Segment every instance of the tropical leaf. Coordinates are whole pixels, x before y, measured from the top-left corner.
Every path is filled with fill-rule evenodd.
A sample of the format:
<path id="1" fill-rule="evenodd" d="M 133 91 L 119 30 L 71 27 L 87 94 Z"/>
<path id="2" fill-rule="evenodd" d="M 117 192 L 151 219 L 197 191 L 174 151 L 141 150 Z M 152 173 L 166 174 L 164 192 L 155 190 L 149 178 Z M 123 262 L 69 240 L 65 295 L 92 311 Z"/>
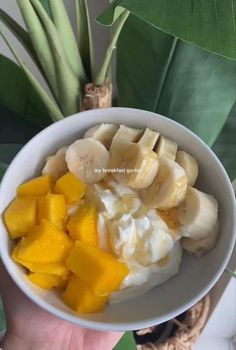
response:
<path id="1" fill-rule="evenodd" d="M 44 73 L 55 98 L 58 100 L 59 94 L 57 84 L 57 80 L 55 67 L 53 54 L 50 47 L 47 37 L 45 33 L 44 28 L 33 7 L 29 0 L 17 0 L 18 5 L 27 28 L 32 43 L 37 57 L 41 64 Z M 44 6 L 46 6 L 48 2 L 44 2 Z"/>
<path id="2" fill-rule="evenodd" d="M 15 144 L 22 145 L 27 142 L 40 131 L 43 129 L 31 121 L 25 119 L 20 115 L 4 107 L 0 106 L 0 126 L 1 124 L 0 133 L 0 144 Z M 0 161 L 2 160 L 0 155 Z"/>
<path id="3" fill-rule="evenodd" d="M 21 68 L 9 59 L 1 55 L 0 56 L 0 74 L 1 78 L 0 83 L 0 105 L 8 108 L 22 115 L 24 119 L 30 120 L 41 127 L 44 127 L 50 124 L 52 121 L 47 110 L 45 106 L 34 89 L 32 89 L 32 86 Z"/>
<path id="4" fill-rule="evenodd" d="M 36 12 L 43 24 L 53 52 L 54 53 L 55 63 L 57 75 L 57 79 L 59 94 L 60 105 L 65 116 L 71 115 L 79 111 L 80 89 L 80 83 L 78 79 L 74 73 L 67 59 L 64 48 L 54 24 L 49 17 L 41 4 L 39 0 L 30 0 Z"/>
<path id="5" fill-rule="evenodd" d="M 3 304 L 1 297 L 1 294 L 0 297 L 0 338 L 1 340 L 4 335 L 6 331 L 6 322 L 5 315 L 4 311 Z M 0 166 L 0 180 L 1 178 L 1 164 Z"/>
<path id="6" fill-rule="evenodd" d="M 221 132 L 213 146 L 213 150 L 219 158 L 224 166 L 232 181 L 236 178 L 236 122 L 236 103 L 232 109 L 228 118 Z"/>
<path id="7" fill-rule="evenodd" d="M 77 44 L 75 36 L 73 32 L 72 28 L 63 0 L 49 0 L 50 7 L 52 13 L 53 21 L 57 30 L 59 38 L 63 44 L 65 52 L 67 59 L 71 66 L 71 67 L 76 75 L 80 80 L 83 85 L 86 81 L 86 76 L 80 54 Z"/>
<path id="8" fill-rule="evenodd" d="M 11 52 L 17 61 L 27 77 L 29 81 L 33 87 L 37 92 L 40 98 L 47 108 L 50 114 L 54 121 L 56 121 L 64 118 L 59 108 L 49 96 L 47 91 L 45 91 L 38 81 L 23 62 L 17 53 L 4 34 L 3 34 L 0 29 L 0 34 L 9 48 Z"/>
<path id="9" fill-rule="evenodd" d="M 7 164 L 1 163 L 0 161 L 0 182 L 7 168 Z M 1 304 L 0 306 L 0 337 L 1 335 L 1 331 L 3 323 L 3 315 L 1 314 L 2 310 L 1 309 Z"/>
<path id="10" fill-rule="evenodd" d="M 21 144 L 0 144 L 0 162 L 5 164 L 9 164 L 18 152 L 19 152 L 23 145 Z"/>
<path id="11" fill-rule="evenodd" d="M 52 18 L 52 14 L 49 2 L 49 0 L 40 0 L 41 3 L 46 11 L 50 17 L 51 18 Z"/>
<path id="12" fill-rule="evenodd" d="M 143 20 L 164 31 L 190 43 L 197 45 L 205 49 L 236 60 L 236 0 L 230 0 L 219 1 L 215 0 L 183 0 L 179 1 L 167 0 L 115 0 L 110 6 L 98 19 L 99 22 L 106 25 L 111 25 L 115 20 L 120 11 L 125 8 L 138 17 Z"/>
<path id="13" fill-rule="evenodd" d="M 23 46 L 29 54 L 35 63 L 39 66 L 39 62 L 36 55 L 28 33 L 11 17 L 7 14 L 4 10 L 0 9 L 0 21 L 2 21 Z"/>
<path id="14" fill-rule="evenodd" d="M 130 13 L 130 12 L 126 10 L 124 11 L 123 11 L 119 18 L 117 22 L 117 25 L 113 33 L 112 32 L 112 37 L 105 54 L 105 57 L 101 67 L 96 76 L 94 81 L 95 85 L 99 85 L 104 84 L 107 78 L 108 73 L 109 75 L 109 70 L 111 65 L 111 61 L 113 52 L 116 48 L 117 43 L 119 36 L 128 17 Z"/>
<path id="15" fill-rule="evenodd" d="M 119 342 L 115 347 L 113 350 L 136 350 L 137 348 L 132 332 L 126 332 Z"/>
<path id="16" fill-rule="evenodd" d="M 119 105 L 145 109 L 156 112 L 169 117 L 188 127 L 211 146 L 222 128 L 235 101 L 236 91 L 236 66 L 235 62 L 205 51 L 193 45 L 188 44 L 160 31 L 134 16 L 130 16 L 121 34 L 118 46 L 117 69 L 117 76 L 119 96 Z"/>
<path id="17" fill-rule="evenodd" d="M 75 0 L 76 4 L 76 11 L 77 29 L 78 43 L 79 49 L 87 75 L 90 79 L 92 82 L 95 76 L 96 70 L 94 51 L 93 41 L 91 29 L 90 18 L 87 4 L 87 0 Z"/>

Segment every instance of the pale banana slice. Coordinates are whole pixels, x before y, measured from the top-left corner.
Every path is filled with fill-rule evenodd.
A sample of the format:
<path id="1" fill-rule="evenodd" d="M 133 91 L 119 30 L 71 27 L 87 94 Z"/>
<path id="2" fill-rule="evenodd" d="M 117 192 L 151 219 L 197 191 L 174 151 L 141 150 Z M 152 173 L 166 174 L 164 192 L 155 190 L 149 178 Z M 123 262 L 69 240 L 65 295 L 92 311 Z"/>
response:
<path id="1" fill-rule="evenodd" d="M 158 139 L 160 134 L 157 132 L 153 131 L 148 128 L 146 128 L 143 135 L 142 136 L 138 142 L 139 144 L 144 146 L 151 150 L 153 150 L 154 147 Z"/>
<path id="2" fill-rule="evenodd" d="M 218 206 L 217 202 L 213 196 L 209 195 L 191 187 L 188 187 L 186 194 L 185 199 L 181 205 L 178 210 L 178 216 L 180 221 L 182 225 L 181 231 L 183 236 L 196 240 L 207 237 L 212 231 L 217 220 L 218 212 Z"/>
<path id="3" fill-rule="evenodd" d="M 153 181 L 157 173 L 158 169 L 158 158 L 155 152 L 145 147 L 140 144 L 133 144 L 131 143 L 129 148 L 124 152 L 120 155 L 120 167 L 123 171 L 113 174 L 117 181 L 124 185 L 129 186 L 134 189 L 143 189 L 149 186 Z"/>
<path id="4" fill-rule="evenodd" d="M 149 208 L 155 208 L 163 210 L 167 210 L 174 207 L 178 206 L 184 199 L 187 187 L 187 178 L 184 169 L 175 162 L 171 160 L 162 157 L 159 161 L 159 169 L 156 177 L 153 182 L 149 187 L 144 190 L 140 191 L 140 195 L 145 205 Z"/>
<path id="5" fill-rule="evenodd" d="M 61 147 L 54 155 L 47 157 L 45 166 L 44 167 L 42 171 L 43 176 L 44 175 L 50 175 L 54 181 L 55 181 L 65 174 L 68 170 L 67 164 L 65 158 L 68 147 Z"/>
<path id="6" fill-rule="evenodd" d="M 198 240 L 194 240 L 190 238 L 186 237 L 182 238 L 181 240 L 181 244 L 182 246 L 188 253 L 193 254 L 197 256 L 200 256 L 208 252 L 213 249 L 217 241 L 219 229 L 219 224 L 218 220 L 217 220 L 211 232 L 204 238 Z"/>
<path id="7" fill-rule="evenodd" d="M 87 184 L 96 183 L 102 180 L 106 175 L 106 170 L 108 166 L 110 157 L 108 151 L 102 143 L 94 139 L 90 138 L 78 140 L 71 145 L 69 147 L 66 153 L 66 160 L 69 171 L 78 177 Z"/>
<path id="8" fill-rule="evenodd" d="M 185 170 L 187 178 L 188 178 L 188 184 L 189 186 L 193 186 L 195 183 L 198 176 L 198 163 L 196 159 L 188 153 L 184 151 L 177 151 L 176 158 L 176 162 Z"/>
<path id="9" fill-rule="evenodd" d="M 163 136 L 161 136 L 159 142 L 156 147 L 155 150 L 159 158 L 166 158 L 174 161 L 176 156 L 178 145 L 173 141 Z"/>
<path id="10" fill-rule="evenodd" d="M 131 142 L 136 142 L 139 138 L 142 132 L 142 130 L 140 129 L 136 129 L 128 127 L 124 125 L 120 125 L 120 126 L 117 132 L 113 138 L 110 149 L 110 161 L 109 166 L 110 168 L 114 168 L 119 167 L 122 160 L 122 156 L 123 154 L 130 145 Z"/>
<path id="11" fill-rule="evenodd" d="M 108 149 L 109 149 L 113 138 L 116 133 L 118 129 L 116 125 L 112 124 L 107 124 L 103 123 L 95 126 L 87 130 L 85 134 L 84 133 L 84 138 L 93 138 L 99 141 Z"/>

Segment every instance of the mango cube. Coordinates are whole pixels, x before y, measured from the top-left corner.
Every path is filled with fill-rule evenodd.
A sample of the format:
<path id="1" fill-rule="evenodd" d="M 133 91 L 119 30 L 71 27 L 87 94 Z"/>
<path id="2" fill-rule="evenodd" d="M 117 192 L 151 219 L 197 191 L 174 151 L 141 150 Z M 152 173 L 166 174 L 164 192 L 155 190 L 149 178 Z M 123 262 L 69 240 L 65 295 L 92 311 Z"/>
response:
<path id="1" fill-rule="evenodd" d="M 60 289 L 65 288 L 68 282 L 68 280 L 62 277 L 48 274 L 34 273 L 32 273 L 27 276 L 30 281 L 39 287 L 43 289 L 49 290 L 53 288 L 58 288 Z"/>
<path id="2" fill-rule="evenodd" d="M 20 249 L 21 242 L 19 242 L 17 246 L 15 246 L 12 253 L 12 257 L 14 261 L 20 264 L 25 267 L 32 272 L 37 273 L 48 274 L 52 274 L 58 276 L 64 276 L 68 275 L 68 270 L 66 267 L 64 262 L 44 263 L 38 263 L 26 261 L 19 258 L 18 253 Z"/>
<path id="3" fill-rule="evenodd" d="M 38 200 L 38 211 L 37 218 L 40 223 L 41 219 L 46 219 L 60 229 L 63 229 L 64 227 L 67 214 L 67 209 L 66 205 L 65 198 L 63 195 L 55 194 L 47 194 L 47 195 L 39 197 Z"/>
<path id="4" fill-rule="evenodd" d="M 41 263 L 56 262 L 63 262 L 67 256 L 71 248 L 72 244 L 70 239 L 65 232 L 62 231 L 45 219 L 42 219 L 41 223 L 33 228 L 30 232 L 27 237 L 22 238 L 19 249 L 18 254 L 18 258 L 25 261 Z"/>
<path id="5" fill-rule="evenodd" d="M 116 290 L 118 290 L 121 283 L 125 277 L 129 272 L 129 270 L 126 264 L 118 261 L 115 257 L 110 254 L 106 252 L 101 250 L 93 245 L 89 243 L 85 242 L 76 241 L 74 246 L 71 251 L 66 261 L 68 269 L 81 278 L 84 282 L 88 283 L 93 290 L 95 294 L 100 295 L 107 295 Z"/>
<path id="6" fill-rule="evenodd" d="M 37 177 L 30 180 L 24 183 L 17 188 L 17 194 L 19 197 L 28 196 L 38 196 L 45 195 L 50 192 L 52 192 L 53 186 L 52 178 L 48 175 L 42 175 L 44 176 Z"/>
<path id="7" fill-rule="evenodd" d="M 74 240 L 78 240 L 90 243 L 96 245 L 98 245 L 98 239 L 97 224 L 98 218 L 97 211 L 95 207 L 91 205 L 84 205 L 79 208 L 79 209 L 76 215 L 71 217 L 67 225 L 67 228 L 69 232 L 70 237 Z"/>
<path id="8" fill-rule="evenodd" d="M 4 216 L 5 223 L 11 238 L 13 239 L 20 238 L 27 235 L 36 223 L 36 218 L 37 202 L 36 198 L 30 197 L 24 197 L 22 198 L 17 198 L 13 200 L 6 210 Z"/>
<path id="9" fill-rule="evenodd" d="M 63 295 L 63 299 L 66 304 L 71 308 L 78 313 L 92 313 L 101 311 L 104 307 L 108 299 L 108 296 L 99 296 L 95 294 L 90 286 L 75 275 L 72 275 L 68 285 Z"/>
<path id="10" fill-rule="evenodd" d="M 57 180 L 54 191 L 55 193 L 64 195 L 66 199 L 67 203 L 71 204 L 72 203 L 78 203 L 84 194 L 86 186 L 85 185 L 80 179 L 73 174 L 69 172 L 63 176 L 59 179 Z"/>

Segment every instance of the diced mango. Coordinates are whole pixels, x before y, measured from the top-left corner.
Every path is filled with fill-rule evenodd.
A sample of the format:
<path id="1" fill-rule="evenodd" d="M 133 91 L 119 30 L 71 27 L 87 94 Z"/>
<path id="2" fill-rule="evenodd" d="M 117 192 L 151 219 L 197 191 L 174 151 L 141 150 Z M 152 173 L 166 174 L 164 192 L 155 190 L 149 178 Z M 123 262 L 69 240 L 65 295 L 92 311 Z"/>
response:
<path id="1" fill-rule="evenodd" d="M 4 213 L 4 217 L 5 223 L 11 238 L 14 239 L 22 237 L 27 235 L 32 228 L 36 223 L 36 218 L 37 202 L 36 198 L 32 197 L 25 197 L 21 198 L 17 198 L 13 200 Z"/>
<path id="2" fill-rule="evenodd" d="M 67 256 L 71 248 L 72 244 L 70 239 L 65 232 L 62 231 L 45 219 L 42 219 L 41 223 L 33 228 L 30 232 L 27 237 L 22 238 L 19 249 L 18 254 L 18 258 L 25 261 L 41 263 L 56 262 L 63 262 Z"/>
<path id="3" fill-rule="evenodd" d="M 64 262 L 44 263 L 33 263 L 23 260 L 19 258 L 18 253 L 20 248 L 21 242 L 19 242 L 17 246 L 15 246 L 12 253 L 12 257 L 14 261 L 22 265 L 32 272 L 39 273 L 47 274 L 51 274 L 59 276 L 64 276 L 68 275 L 68 270 L 66 267 Z"/>
<path id="4" fill-rule="evenodd" d="M 77 215 L 72 216 L 67 225 L 67 228 L 69 232 L 70 237 L 75 240 L 78 240 L 90 243 L 96 245 L 98 245 L 98 239 L 97 224 L 98 216 L 96 208 L 94 206 L 85 204 L 81 206 L 76 214 Z"/>
<path id="5" fill-rule="evenodd" d="M 68 280 L 62 277 L 48 274 L 35 273 L 31 273 L 27 276 L 30 281 L 35 284 L 39 287 L 44 289 L 49 290 L 53 288 L 57 288 L 61 289 L 66 287 L 68 282 Z"/>
<path id="6" fill-rule="evenodd" d="M 101 311 L 104 307 L 108 299 L 108 296 L 99 296 L 95 294 L 90 286 L 75 275 L 72 275 L 68 285 L 63 295 L 63 299 L 66 304 L 71 308 L 78 313 L 92 313 Z"/>
<path id="7" fill-rule="evenodd" d="M 48 175 L 42 175 L 44 176 L 37 177 L 30 180 L 24 183 L 17 188 L 17 194 L 19 197 L 28 196 L 38 196 L 45 195 L 48 193 L 52 192 L 53 187 L 53 183 L 52 178 Z"/>
<path id="8" fill-rule="evenodd" d="M 66 205 L 65 198 L 63 195 L 55 194 L 47 194 L 47 195 L 39 197 L 38 200 L 38 213 L 37 215 L 38 223 L 40 223 L 41 219 L 46 219 L 60 229 L 64 229 L 67 213 L 67 209 Z"/>
<path id="9" fill-rule="evenodd" d="M 74 246 L 71 251 L 66 261 L 67 268 L 77 275 L 85 282 L 89 284 L 93 290 L 95 294 L 100 295 L 108 295 L 113 291 L 118 290 L 121 283 L 125 277 L 129 272 L 129 270 L 126 264 L 122 262 L 120 262 L 114 257 L 110 254 L 101 250 L 93 245 L 89 243 L 85 242 L 76 241 Z"/>
<path id="10" fill-rule="evenodd" d="M 72 203 L 79 203 L 79 202 L 81 198 L 84 194 L 86 186 L 85 185 L 80 179 L 73 174 L 69 172 L 63 176 L 59 179 L 57 181 L 55 187 L 54 192 L 58 194 L 62 194 L 65 196 L 67 203 L 71 204 Z"/>

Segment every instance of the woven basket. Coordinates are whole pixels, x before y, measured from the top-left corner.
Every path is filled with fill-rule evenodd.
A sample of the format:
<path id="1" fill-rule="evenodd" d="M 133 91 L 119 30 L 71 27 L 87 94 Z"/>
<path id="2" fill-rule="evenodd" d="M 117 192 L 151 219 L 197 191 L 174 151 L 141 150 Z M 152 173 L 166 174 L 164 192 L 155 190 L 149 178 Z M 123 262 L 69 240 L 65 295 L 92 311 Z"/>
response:
<path id="1" fill-rule="evenodd" d="M 210 296 L 206 296 L 190 309 L 186 313 L 184 320 L 181 322 L 175 319 L 170 321 L 178 327 L 172 336 L 161 342 L 160 343 L 160 339 L 154 343 L 149 342 L 145 344 L 141 345 L 137 345 L 137 350 L 191 350 L 193 345 L 197 340 L 203 328 L 206 323 L 209 311 L 210 301 Z M 155 327 L 149 328 L 137 331 L 137 335 L 141 336 L 146 334 L 155 332 Z"/>

